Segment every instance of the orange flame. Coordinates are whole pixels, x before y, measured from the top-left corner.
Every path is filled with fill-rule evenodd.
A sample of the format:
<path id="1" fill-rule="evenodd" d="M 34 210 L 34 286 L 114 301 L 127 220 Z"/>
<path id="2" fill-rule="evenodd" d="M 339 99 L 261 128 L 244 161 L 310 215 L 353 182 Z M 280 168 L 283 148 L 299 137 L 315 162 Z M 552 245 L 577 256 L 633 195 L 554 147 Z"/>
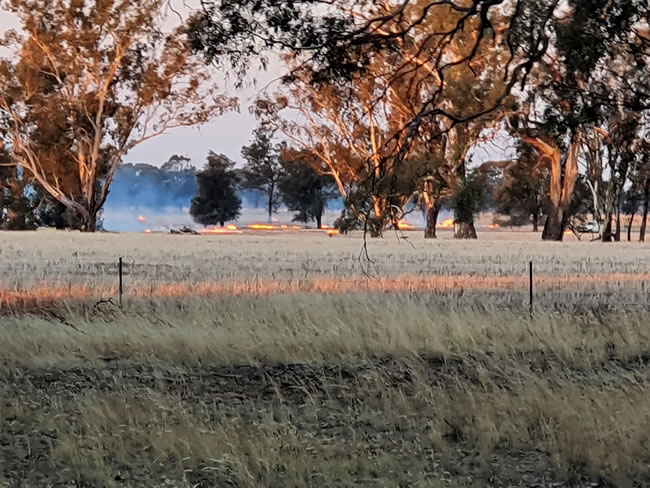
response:
<path id="1" fill-rule="evenodd" d="M 141 215 L 139 216 L 138 217 L 138 221 L 141 223 L 145 223 L 147 222 L 147 218 L 145 216 Z"/>
<path id="2" fill-rule="evenodd" d="M 236 225 L 229 225 L 225 228 L 211 227 L 202 229 L 198 231 L 200 234 L 207 235 L 226 235 L 239 234 L 243 234 L 243 231 L 239 230 Z"/>
<path id="3" fill-rule="evenodd" d="M 248 226 L 248 230 L 249 229 L 257 231 L 272 231 L 281 229 L 277 226 L 272 224 L 252 224 Z"/>
<path id="4" fill-rule="evenodd" d="M 438 223 L 438 226 L 444 228 L 453 228 L 455 224 L 454 219 L 452 218 L 448 218 L 442 222 Z"/>
<path id="5" fill-rule="evenodd" d="M 147 234 L 151 234 L 154 232 L 150 229 L 146 229 L 144 232 Z"/>
<path id="6" fill-rule="evenodd" d="M 496 223 L 492 223 L 491 225 L 490 223 L 488 227 L 492 229 L 497 229 L 501 227 L 500 225 Z"/>
<path id="7" fill-rule="evenodd" d="M 332 237 L 340 234 L 340 231 L 337 229 L 331 229 L 327 230 L 328 237 Z"/>
<path id="8" fill-rule="evenodd" d="M 398 228 L 401 230 L 412 230 L 416 229 L 416 226 L 409 223 L 404 219 L 400 219 L 397 223 Z"/>

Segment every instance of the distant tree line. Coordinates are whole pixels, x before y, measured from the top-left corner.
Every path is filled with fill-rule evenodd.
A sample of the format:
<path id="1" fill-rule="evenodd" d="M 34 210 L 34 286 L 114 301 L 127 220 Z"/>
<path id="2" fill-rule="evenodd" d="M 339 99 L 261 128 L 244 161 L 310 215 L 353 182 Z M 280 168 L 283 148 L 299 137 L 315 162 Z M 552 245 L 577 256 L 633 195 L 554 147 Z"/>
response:
<path id="1" fill-rule="evenodd" d="M 142 163 L 122 165 L 117 172 L 109 202 L 114 207 L 189 208 L 196 222 L 205 225 L 219 225 L 239 219 L 244 200 L 249 207 L 266 209 L 269 222 L 281 204 L 294 213 L 294 221 L 305 223 L 314 222 L 319 228 L 329 201 L 342 198 L 333 177 L 319 173 L 314 167 L 313 156 L 274 141 L 273 135 L 258 128 L 251 144 L 242 148 L 243 167 L 239 168 L 228 157 L 210 152 L 203 168 L 198 170 L 187 157 L 174 155 L 160 166 Z M 397 188 L 412 196 L 404 208 L 403 215 L 421 211 L 427 226 L 428 237 L 434 237 L 439 211 L 444 210 L 453 212 L 456 220 L 472 221 L 477 212 L 494 212 L 494 223 L 504 227 L 531 227 L 534 232 L 540 230 L 552 207 L 549 201 L 549 173 L 539 163 L 530 147 L 522 144 L 516 159 L 481 163 L 466 171 L 465 181 L 452 192 L 442 192 L 440 181 L 427 175 L 436 165 L 428 155 L 416 156 L 407 160 Z M 0 166 L 0 229 L 22 230 L 45 226 L 60 228 L 79 228 L 82 224 L 64 205 L 52 198 L 18 168 Z M 623 191 L 621 210 L 616 216 L 614 240 L 632 240 L 632 229 L 635 222 L 640 226 L 639 237 L 645 239 L 650 192 L 650 179 L 640 171 Z M 578 175 L 572 199 L 567 212 L 571 228 L 594 218 L 592 184 L 585 175 Z M 335 224 L 343 230 L 364 229 L 364 222 L 354 211 L 363 205 L 363 192 L 360 186 L 354 195 L 357 201 L 345 200 L 345 210 Z M 428 202 L 428 197 L 438 200 L 434 205 Z"/>
<path id="2" fill-rule="evenodd" d="M 243 168 L 235 170 L 235 163 L 225 156 L 211 152 L 208 156 L 206 166 L 197 173 L 198 189 L 191 203 L 190 212 L 195 221 L 203 225 L 223 225 L 227 222 L 237 220 L 241 212 L 242 202 L 237 189 L 246 189 L 260 192 L 264 197 L 268 220 L 271 221 L 280 204 L 284 204 L 288 210 L 294 212 L 293 221 L 302 223 L 315 222 L 319 229 L 322 225 L 322 218 L 329 201 L 337 197 L 335 182 L 332 177 L 318 173 L 314 168 L 289 151 L 285 145 L 275 143 L 271 134 L 263 129 L 258 129 L 251 144 L 243 147 L 241 152 L 245 162 Z"/>
<path id="3" fill-rule="evenodd" d="M 189 202 L 196 191 L 196 168 L 191 163 L 190 159 L 183 156 L 173 155 L 169 160 L 160 166 L 145 163 L 133 164 L 123 164 L 116 173 L 112 189 L 106 204 L 115 207 L 123 206 L 160 208 L 171 207 L 181 208 L 189 206 Z"/>
<path id="4" fill-rule="evenodd" d="M 117 170 L 106 207 L 114 209 L 139 207 L 162 210 L 173 208 L 180 210 L 189 208 L 198 191 L 200 185 L 204 184 L 206 170 L 209 174 L 216 167 L 228 167 L 225 173 L 217 171 L 216 178 L 222 180 L 216 184 L 233 188 L 230 199 L 227 203 L 218 192 L 210 196 L 211 200 L 239 208 L 243 205 L 249 208 L 268 208 L 267 195 L 257 178 L 247 179 L 252 173 L 244 169 L 233 169 L 235 164 L 225 157 L 211 153 L 204 169 L 200 172 L 187 157 L 175 155 L 160 166 L 146 163 L 124 164 Z M 30 230 L 39 227 L 55 227 L 61 229 L 80 229 L 83 223 L 63 205 L 44 192 L 35 181 L 18 168 L 0 166 L 0 229 L 11 230 Z M 297 212 L 297 219 L 302 222 L 319 221 L 322 214 L 313 208 L 325 208 L 326 202 L 322 199 L 311 197 L 322 188 L 326 193 L 329 186 L 321 184 L 326 180 L 305 165 L 282 163 L 282 168 L 288 168 L 277 174 L 278 186 L 273 195 L 273 213 L 281 203 L 291 210 Z M 102 229 L 101 212 L 97 217 L 97 228 Z M 293 176 L 295 171 L 301 172 L 299 177 Z M 226 220 L 232 220 L 237 216 L 227 216 Z M 298 181 L 295 193 L 293 181 Z"/>

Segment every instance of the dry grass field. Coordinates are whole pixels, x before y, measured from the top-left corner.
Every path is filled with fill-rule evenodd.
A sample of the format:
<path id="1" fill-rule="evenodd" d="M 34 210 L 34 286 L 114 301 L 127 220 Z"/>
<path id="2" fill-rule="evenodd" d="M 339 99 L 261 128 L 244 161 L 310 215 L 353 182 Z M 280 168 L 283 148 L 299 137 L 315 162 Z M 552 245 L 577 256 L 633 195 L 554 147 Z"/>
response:
<path id="1" fill-rule="evenodd" d="M 361 235 L 329 237 L 323 232 L 266 233 L 225 236 L 173 236 L 157 234 L 0 233 L 0 486 L 87 487 L 340 487 L 599 486 L 650 487 L 650 246 L 641 244 L 541 243 L 535 234 L 483 232 L 478 242 L 454 242 L 445 231 L 439 240 L 425 243 L 419 232 L 389 233 L 384 239 L 370 242 L 365 256 Z M 124 257 L 124 305 L 117 306 L 117 257 Z M 535 308 L 529 314 L 527 262 L 535 265 Z"/>

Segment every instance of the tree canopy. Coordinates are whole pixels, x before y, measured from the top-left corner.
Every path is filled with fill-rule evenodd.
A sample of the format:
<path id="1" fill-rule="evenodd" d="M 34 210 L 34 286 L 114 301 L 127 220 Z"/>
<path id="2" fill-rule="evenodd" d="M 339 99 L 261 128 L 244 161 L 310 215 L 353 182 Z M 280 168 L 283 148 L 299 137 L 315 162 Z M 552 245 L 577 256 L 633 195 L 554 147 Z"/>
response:
<path id="1" fill-rule="evenodd" d="M 196 174 L 198 186 L 197 192 L 191 203 L 190 214 L 196 222 L 206 226 L 218 224 L 222 226 L 227 222 L 235 220 L 239 217 L 241 210 L 241 200 L 236 193 L 237 176 L 233 169 L 236 164 L 224 155 L 215 153 L 211 151 L 208 156 L 205 167 Z"/>
<path id="2" fill-rule="evenodd" d="M 282 199 L 288 210 L 294 212 L 293 221 L 307 223 L 311 221 L 315 221 L 319 230 L 322 226 L 322 217 L 329 201 L 336 197 L 338 193 L 334 180 L 331 176 L 318 173 L 310 164 L 301 160 L 283 160 L 283 175 L 279 183 L 279 189 Z"/>
<path id="3" fill-rule="evenodd" d="M 403 168 L 401 164 L 418 151 L 418 145 L 451 149 L 443 158 L 447 165 L 457 148 L 458 132 L 489 115 L 497 125 L 504 115 L 510 121 L 509 132 L 531 146 L 550 171 L 549 212 L 543 237 L 561 240 L 570 216 L 568 210 L 577 181 L 584 139 L 590 130 L 614 128 L 612 116 L 624 108 L 638 113 L 647 110 L 647 61 L 650 42 L 647 1 L 639 0 L 410 0 L 394 3 L 378 0 L 295 0 L 289 3 L 261 0 L 206 2 L 204 12 L 192 20 L 192 46 L 214 61 L 228 63 L 241 75 L 245 74 L 252 58 L 264 65 L 270 52 L 286 54 L 285 98 L 275 97 L 276 104 L 311 114 L 307 121 L 311 149 L 326 156 L 320 162 L 331 169 L 327 159 L 337 158 L 337 166 L 354 163 L 354 168 L 375 167 L 366 174 L 371 182 L 367 190 L 374 201 L 373 214 L 380 213 L 382 194 L 392 195 Z M 349 124 L 381 127 L 384 133 L 375 150 L 362 156 L 342 156 L 351 146 L 347 140 L 331 142 L 342 126 L 358 140 L 358 136 Z M 617 156 L 608 203 L 617 200 L 631 164 Z M 433 180 L 443 180 L 451 193 L 464 179 L 465 157 L 456 157 L 457 171 L 444 170 L 441 178 L 430 175 Z M 367 110 L 359 115 L 349 108 L 360 95 L 372 107 L 387 115 L 384 121 L 371 123 Z M 395 99 L 396 88 L 408 111 L 382 110 L 381 106 Z M 457 103 L 455 95 L 471 94 L 485 103 Z M 330 110 L 338 122 L 323 125 L 319 120 Z M 463 141 L 461 154 L 476 142 L 476 133 Z M 488 96 L 475 90 L 482 85 L 492 91 Z M 455 90 L 459 80 L 469 86 L 464 90 Z M 288 132 L 305 142 L 293 126 Z M 323 138 L 329 140 L 329 151 L 323 151 Z M 339 189 L 346 184 L 339 177 Z M 391 123 L 398 129 L 387 130 Z"/>
<path id="4" fill-rule="evenodd" d="M 280 201 L 278 190 L 278 184 L 282 176 L 282 166 L 280 160 L 280 150 L 272 139 L 273 134 L 266 127 L 260 127 L 254 133 L 254 139 L 250 144 L 242 148 L 241 153 L 245 163 L 242 171 L 244 188 L 258 190 L 265 194 L 267 202 L 266 206 L 269 223 L 272 219 L 272 215 L 276 211 Z"/>

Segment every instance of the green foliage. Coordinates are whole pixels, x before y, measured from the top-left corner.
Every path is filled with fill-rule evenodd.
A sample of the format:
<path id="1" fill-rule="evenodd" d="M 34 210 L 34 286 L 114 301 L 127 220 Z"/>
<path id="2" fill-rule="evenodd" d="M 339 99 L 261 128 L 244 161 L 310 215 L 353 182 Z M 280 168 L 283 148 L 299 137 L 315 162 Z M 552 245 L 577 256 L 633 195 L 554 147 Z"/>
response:
<path id="1" fill-rule="evenodd" d="M 28 226 L 26 219 L 30 206 L 29 202 L 25 195 L 25 184 L 22 182 L 17 168 L 4 166 L 11 160 L 9 156 L 0 143 L 0 228 L 12 230 L 23 229 Z"/>
<path id="2" fill-rule="evenodd" d="M 381 36 L 363 36 L 363 42 L 347 40 L 355 25 L 354 19 L 341 6 L 333 2 L 326 11 L 319 8 L 320 0 L 292 0 L 288 2 L 279 2 L 275 0 L 223 0 L 219 2 L 206 3 L 202 12 L 190 21 L 191 44 L 193 49 L 204 53 L 209 60 L 219 62 L 228 61 L 238 74 L 240 82 L 245 76 L 250 65 L 250 57 L 256 57 L 264 68 L 268 62 L 267 53 L 275 49 L 282 50 L 294 45 L 298 51 L 303 46 L 308 46 L 315 68 L 312 73 L 313 82 L 333 79 L 340 80 L 349 80 L 369 64 L 371 58 L 366 46 L 375 46 L 376 50 L 384 48 L 394 48 L 394 42 Z M 265 32 L 260 35 L 260 28 Z"/>
<path id="3" fill-rule="evenodd" d="M 429 152 L 420 151 L 414 155 L 404 160 L 399 171 L 396 175 L 393 187 L 395 194 L 409 196 L 420 189 L 422 178 L 433 175 L 436 181 L 436 186 L 441 188 L 447 185 L 444 180 L 440 175 L 440 171 L 444 163 L 441 159 Z"/>
<path id="4" fill-rule="evenodd" d="M 639 210 L 641 206 L 642 200 L 642 196 L 635 188 L 631 188 L 623 192 L 621 207 L 621 211 L 626 215 L 630 216 L 636 214 Z"/>
<path id="5" fill-rule="evenodd" d="M 591 203 L 592 195 L 588 185 L 586 177 L 583 175 L 579 175 L 576 181 L 574 192 L 566 213 L 566 218 L 568 219 L 572 217 L 580 217 L 584 220 L 591 211 L 592 206 Z"/>
<path id="6" fill-rule="evenodd" d="M 304 222 L 316 221 L 320 229 L 321 219 L 328 202 L 339 194 L 332 176 L 319 174 L 308 163 L 299 160 L 283 162 L 283 176 L 279 183 L 279 190 L 283 201 L 289 210 L 295 212 L 293 221 Z"/>
<path id="7" fill-rule="evenodd" d="M 459 223 L 473 224 L 474 216 L 480 212 L 484 206 L 487 197 L 486 186 L 486 179 L 485 175 L 478 172 L 472 172 L 464 180 L 459 183 L 450 199 L 449 205 L 455 214 L 455 221 Z"/>
<path id="8" fill-rule="evenodd" d="M 606 124 L 622 108 L 637 111 L 650 100 L 648 79 L 646 75 L 647 50 L 638 41 L 636 24 L 650 12 L 650 4 L 645 0 L 569 0 L 568 5 L 573 11 L 567 19 L 554 22 L 555 46 L 559 55 L 548 68 L 554 74 L 540 84 L 550 104 L 545 117 L 546 128 L 555 134 L 574 133 L 581 127 L 597 124 Z"/>
<path id="9" fill-rule="evenodd" d="M 241 200 L 236 193 L 236 185 L 238 181 L 236 174 L 233 170 L 234 163 L 224 155 L 218 155 L 211 151 L 208 156 L 206 165 L 203 170 L 197 173 L 198 190 L 191 203 L 190 214 L 196 222 L 205 225 L 214 225 L 218 224 L 222 226 L 228 221 L 236 220 L 239 216 L 241 211 Z"/>
<path id="10" fill-rule="evenodd" d="M 568 3 L 573 12 L 569 22 L 555 22 L 555 30 L 557 38 L 557 49 L 564 57 L 568 76 L 587 76 L 595 70 L 599 62 L 616 44 L 630 41 L 626 37 L 635 24 L 648 10 L 647 0 L 571 0 Z"/>
<path id="11" fill-rule="evenodd" d="M 31 199 L 33 203 L 33 218 L 37 227 L 50 227 L 58 229 L 71 229 L 78 230 L 82 229 L 83 223 L 78 214 L 72 211 L 43 191 L 35 186 L 33 195 Z M 100 214 L 98 214 L 95 223 L 96 230 L 103 230 L 103 222 Z"/>
<path id="12" fill-rule="evenodd" d="M 278 191 L 278 185 L 282 175 L 283 168 L 280 159 L 280 149 L 272 143 L 272 133 L 262 128 L 258 128 L 254 134 L 254 139 L 251 144 L 242 148 L 241 153 L 246 162 L 242 172 L 243 178 L 243 186 L 246 188 L 259 190 L 267 195 L 267 206 L 269 219 L 277 209 L 280 202 Z"/>
<path id="13" fill-rule="evenodd" d="M 187 157 L 175 154 L 170 157 L 168 161 L 163 164 L 160 169 L 164 172 L 174 172 L 185 173 L 183 172 L 191 173 L 196 172 L 196 168 L 191 164 L 191 159 Z"/>
<path id="14" fill-rule="evenodd" d="M 518 160 L 507 165 L 503 170 L 503 177 L 495 189 L 494 197 L 495 210 L 500 214 L 509 216 L 513 223 L 522 224 L 528 222 L 531 216 L 536 219 L 543 214 L 548 204 L 548 172 L 540 163 L 535 153 L 529 145 L 521 144 L 519 148 L 519 155 Z"/>
<path id="15" fill-rule="evenodd" d="M 29 179 L 22 168 L 11 166 L 1 166 L 9 161 L 8 153 L 0 150 L 0 228 L 6 230 L 32 230 L 38 227 L 48 227 L 80 229 L 83 224 L 76 213 L 70 211 L 63 205 L 50 196 L 34 181 Z M 101 223 L 98 218 L 96 228 L 101 229 Z"/>
<path id="16" fill-rule="evenodd" d="M 374 211 L 372 198 L 372 194 L 367 185 L 360 185 L 350 192 L 344 202 L 345 207 L 350 215 L 355 215 L 358 219 L 361 216 L 371 217 L 374 215 Z"/>
<path id="17" fill-rule="evenodd" d="M 363 228 L 363 223 L 358 214 L 346 206 L 341 213 L 340 217 L 335 220 L 334 224 L 334 228 L 339 230 L 342 234 L 346 234 L 353 230 L 357 230 Z"/>
<path id="18" fill-rule="evenodd" d="M 6 176 L 6 171 L 0 171 L 0 173 L 5 173 L 5 176 L 0 176 L 0 228 L 8 230 L 24 230 L 34 228 L 36 223 L 33 220 L 33 202 L 27 197 L 25 184 L 19 179 L 12 176 Z M 7 171 L 7 168 L 2 169 Z"/>

